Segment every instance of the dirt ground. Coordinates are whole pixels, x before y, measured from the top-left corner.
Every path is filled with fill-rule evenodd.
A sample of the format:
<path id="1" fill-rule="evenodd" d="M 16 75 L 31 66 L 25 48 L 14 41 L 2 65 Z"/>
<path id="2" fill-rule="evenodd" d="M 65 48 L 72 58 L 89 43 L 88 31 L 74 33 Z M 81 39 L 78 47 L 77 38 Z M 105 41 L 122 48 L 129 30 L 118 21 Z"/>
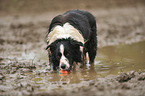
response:
<path id="1" fill-rule="evenodd" d="M 45 76 L 49 73 L 49 69 L 44 72 L 38 71 L 39 67 L 45 68 L 48 67 L 46 62 L 37 61 L 33 62 L 34 57 L 29 60 L 21 56 L 26 54 L 24 53 L 35 52 L 41 50 L 45 52 L 46 42 L 45 38 L 48 26 L 53 17 L 66 11 L 70 9 L 79 9 L 86 10 L 92 13 L 96 18 L 98 26 L 98 47 L 100 48 L 105 46 L 123 44 L 128 44 L 145 40 L 145 14 L 144 9 L 145 1 L 143 0 L 107 0 L 92 0 L 91 2 L 87 0 L 64 0 L 58 3 L 58 0 L 29 0 L 25 1 L 19 0 L 10 0 L 9 2 L 5 0 L 0 0 L 0 96 L 75 96 L 136 96 L 145 96 L 145 73 L 132 71 L 127 73 L 123 73 L 119 75 L 110 75 L 103 78 L 95 78 L 97 79 L 82 82 L 79 84 L 69 85 L 65 84 L 58 85 L 50 83 L 42 86 L 38 84 L 34 83 L 33 78 L 41 75 Z M 60 87 L 56 90 L 52 90 L 48 91 L 43 90 L 39 91 L 41 87 L 46 87 L 49 86 L 51 87 L 58 86 Z"/>

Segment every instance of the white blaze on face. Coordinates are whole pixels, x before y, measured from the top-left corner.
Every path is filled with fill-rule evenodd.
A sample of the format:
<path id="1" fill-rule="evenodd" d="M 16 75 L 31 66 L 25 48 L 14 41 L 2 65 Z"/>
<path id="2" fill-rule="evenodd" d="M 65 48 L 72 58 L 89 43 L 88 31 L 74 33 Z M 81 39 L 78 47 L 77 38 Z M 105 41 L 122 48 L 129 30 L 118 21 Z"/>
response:
<path id="1" fill-rule="evenodd" d="M 65 64 L 67 69 L 68 68 L 70 67 L 69 62 L 69 61 L 64 55 L 64 45 L 62 43 L 60 46 L 60 52 L 62 55 L 60 59 L 60 64 L 59 65 L 61 69 L 61 65 L 64 64 Z"/>

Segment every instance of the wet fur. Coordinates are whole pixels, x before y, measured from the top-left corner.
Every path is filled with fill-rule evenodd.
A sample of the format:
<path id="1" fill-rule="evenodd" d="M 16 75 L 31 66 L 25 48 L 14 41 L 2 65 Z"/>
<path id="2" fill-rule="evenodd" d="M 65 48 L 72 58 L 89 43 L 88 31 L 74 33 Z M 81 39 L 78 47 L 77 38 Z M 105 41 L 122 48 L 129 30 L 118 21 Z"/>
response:
<path id="1" fill-rule="evenodd" d="M 65 55 L 69 60 L 71 67 L 70 69 L 72 69 L 74 61 L 76 63 L 83 63 L 83 59 L 85 58 L 87 52 L 88 52 L 89 58 L 90 63 L 94 62 L 95 56 L 96 56 L 97 46 L 97 39 L 96 26 L 96 22 L 94 16 L 90 14 L 90 13 L 86 11 L 75 10 L 71 10 L 61 15 L 55 16 L 51 23 L 49 27 L 49 28 L 48 34 L 52 31 L 54 27 L 58 25 L 62 26 L 66 23 L 68 23 L 78 30 L 79 30 L 80 34 L 82 34 L 85 43 L 84 44 L 75 40 L 74 41 L 72 37 L 68 38 L 59 39 L 55 41 L 49 45 L 48 44 L 47 48 L 49 56 L 49 60 L 51 64 L 52 69 L 55 70 L 59 69 L 59 62 L 60 52 L 59 54 L 60 48 L 59 50 L 60 44 L 64 44 L 65 45 L 65 49 L 68 50 Z M 80 46 L 84 46 L 83 51 L 81 54 L 80 47 Z M 67 54 L 68 52 L 70 57 L 67 57 Z M 49 40 L 48 43 L 49 44 Z M 83 57 L 82 55 L 83 53 Z"/>

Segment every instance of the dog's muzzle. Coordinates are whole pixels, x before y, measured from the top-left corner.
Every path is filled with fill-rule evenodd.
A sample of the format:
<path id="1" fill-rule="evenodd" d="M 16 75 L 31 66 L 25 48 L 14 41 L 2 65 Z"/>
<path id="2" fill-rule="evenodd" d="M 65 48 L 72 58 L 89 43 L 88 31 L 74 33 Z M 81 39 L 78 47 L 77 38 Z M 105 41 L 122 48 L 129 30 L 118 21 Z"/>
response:
<path id="1" fill-rule="evenodd" d="M 62 64 L 61 67 L 61 69 L 65 70 L 66 68 L 66 64 Z"/>

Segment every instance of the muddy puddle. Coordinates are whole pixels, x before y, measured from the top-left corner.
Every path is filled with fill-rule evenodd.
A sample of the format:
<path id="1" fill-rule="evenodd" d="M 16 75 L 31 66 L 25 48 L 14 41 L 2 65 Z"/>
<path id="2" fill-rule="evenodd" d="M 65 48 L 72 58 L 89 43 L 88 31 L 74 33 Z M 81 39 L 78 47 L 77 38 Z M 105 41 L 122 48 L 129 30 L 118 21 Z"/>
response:
<path id="1" fill-rule="evenodd" d="M 134 72 L 145 72 L 145 59 L 144 61 L 145 53 L 145 41 L 141 41 L 141 42 L 124 45 L 107 46 L 98 49 L 98 55 L 96 59 L 94 64 L 90 65 L 91 64 L 86 64 L 84 67 L 79 69 L 78 71 L 63 75 L 58 73 L 59 72 L 53 73 L 50 72 L 50 67 L 47 60 L 47 54 L 46 50 L 42 50 L 42 51 L 37 50 L 29 52 L 30 51 L 24 52 L 20 52 L 21 54 L 18 53 L 14 55 L 13 53 L 13 56 L 18 58 L 15 60 L 13 59 L 11 60 L 7 58 L 3 59 L 2 58 L 0 62 L 1 64 L 1 71 L 0 80 L 1 78 L 0 87 L 0 92 L 5 94 L 4 95 L 13 93 L 13 95 L 17 95 L 15 93 L 22 95 L 25 94 L 33 92 L 37 93 L 40 92 L 50 92 L 55 90 L 66 89 L 73 90 L 77 87 L 78 89 L 79 87 L 83 88 L 82 86 L 88 85 L 88 83 L 86 83 L 96 79 L 97 78 L 103 78 L 110 75 L 119 75 L 119 74 L 131 71 Z"/>
<path id="2" fill-rule="evenodd" d="M 140 42 L 126 45 L 109 46 L 103 48 L 99 48 L 98 55 L 98 57 L 96 61 L 99 61 L 99 64 L 96 64 L 95 69 L 96 67 L 97 73 L 100 73 L 100 75 L 105 76 L 111 74 L 115 74 L 113 75 L 120 74 L 122 72 L 135 71 L 145 71 L 145 41 Z"/>
<path id="3" fill-rule="evenodd" d="M 45 65 L 46 66 L 41 65 L 34 71 L 45 72 L 48 74 L 39 75 L 38 77 L 31 79 L 37 83 L 42 84 L 48 83 L 55 84 L 74 84 L 79 83 L 83 81 L 87 81 L 92 80 L 96 78 L 104 77 L 108 75 L 117 75 L 123 72 L 134 71 L 140 72 L 138 71 L 144 72 L 145 70 L 145 58 L 144 60 L 145 54 L 145 41 L 143 41 L 141 42 L 135 43 L 127 45 L 120 45 L 103 47 L 98 49 L 98 55 L 94 64 L 94 65 L 87 64 L 82 68 L 81 68 L 76 72 L 71 73 L 66 75 L 59 74 L 58 72 L 56 73 L 49 73 L 50 67 Z M 23 58 L 32 59 L 32 56 L 34 59 L 34 63 L 35 61 L 40 62 L 45 62 L 43 63 L 47 64 L 47 56 L 46 51 L 41 52 L 31 53 L 23 55 L 22 56 Z M 55 87 L 51 87 L 54 88 L 55 90 Z M 46 79 L 46 83 L 45 81 Z"/>

